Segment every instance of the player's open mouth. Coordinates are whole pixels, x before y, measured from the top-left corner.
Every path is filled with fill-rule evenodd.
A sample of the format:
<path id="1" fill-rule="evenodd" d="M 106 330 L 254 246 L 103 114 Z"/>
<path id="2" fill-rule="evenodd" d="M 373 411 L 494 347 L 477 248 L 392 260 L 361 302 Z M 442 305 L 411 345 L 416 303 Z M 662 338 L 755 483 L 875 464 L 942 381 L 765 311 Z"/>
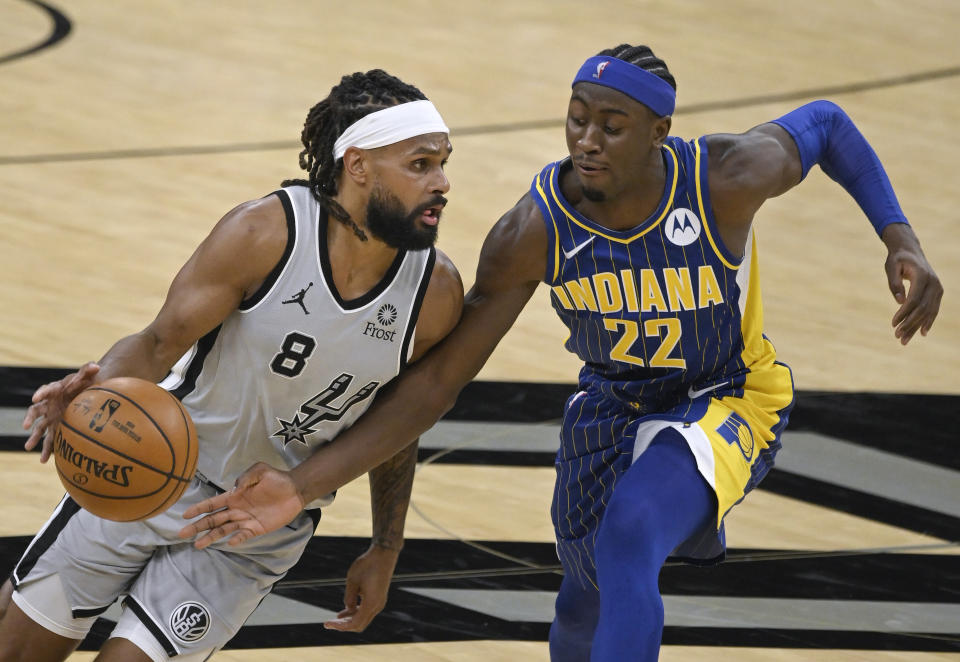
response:
<path id="1" fill-rule="evenodd" d="M 436 225 L 440 219 L 443 207 L 442 205 L 435 205 L 437 206 L 428 207 L 423 213 L 421 217 L 424 223 L 430 225 Z"/>
<path id="2" fill-rule="evenodd" d="M 595 174 L 606 169 L 601 166 L 587 162 L 577 161 L 575 164 L 579 172 L 586 175 L 590 175 Z"/>

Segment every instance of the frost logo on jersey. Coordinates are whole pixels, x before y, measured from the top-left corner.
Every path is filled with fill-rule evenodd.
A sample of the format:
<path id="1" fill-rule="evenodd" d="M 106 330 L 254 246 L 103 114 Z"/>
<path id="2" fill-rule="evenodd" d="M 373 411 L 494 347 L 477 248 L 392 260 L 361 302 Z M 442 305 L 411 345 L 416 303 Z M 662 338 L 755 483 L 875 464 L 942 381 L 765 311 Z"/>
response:
<path id="1" fill-rule="evenodd" d="M 690 210 L 686 208 L 676 208 L 669 215 L 664 226 L 664 232 L 668 240 L 672 243 L 678 246 L 685 246 L 690 244 L 696 240 L 700 235 L 702 226 L 699 218 Z"/>
<path id="2" fill-rule="evenodd" d="M 609 65 L 609 61 L 603 61 L 597 65 L 597 70 L 593 77 L 598 79 L 601 77 L 604 70 Z"/>
<path id="3" fill-rule="evenodd" d="M 383 325 L 386 326 L 393 324 L 397 317 L 397 310 L 392 304 L 386 303 L 379 308 L 377 315 L 378 322 Z"/>
<path id="4" fill-rule="evenodd" d="M 325 389 L 300 406 L 292 421 L 277 419 L 282 428 L 270 436 L 282 438 L 284 446 L 295 441 L 307 446 L 306 436 L 317 431 L 315 426 L 324 421 L 331 420 L 336 421 L 343 417 L 349 408 L 371 396 L 379 386 L 379 382 L 374 381 L 370 382 L 355 393 L 345 398 L 339 406 L 332 403 L 345 396 L 354 376 L 343 372 Z"/>
<path id="5" fill-rule="evenodd" d="M 370 337 L 387 342 L 393 342 L 396 334 L 396 330 L 388 330 L 379 326 L 372 322 L 367 322 L 363 334 Z M 383 327 L 392 325 L 397 320 L 397 311 L 396 307 L 389 303 L 385 303 L 378 309 L 377 316 L 377 320 Z"/>
<path id="6" fill-rule="evenodd" d="M 202 638 L 210 628 L 210 615 L 206 608 L 197 602 L 184 602 L 177 606 L 170 615 L 169 624 L 174 635 L 183 642 L 193 642 Z"/>

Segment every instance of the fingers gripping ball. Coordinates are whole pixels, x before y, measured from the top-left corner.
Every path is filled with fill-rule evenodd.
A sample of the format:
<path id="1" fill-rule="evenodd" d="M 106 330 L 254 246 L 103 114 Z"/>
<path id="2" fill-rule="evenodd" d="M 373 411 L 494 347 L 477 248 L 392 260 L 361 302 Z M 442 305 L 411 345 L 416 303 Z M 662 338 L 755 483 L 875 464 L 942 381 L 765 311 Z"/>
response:
<path id="1" fill-rule="evenodd" d="M 180 402 L 166 390 L 148 381 L 128 377 L 107 380 L 84 390 L 67 407 L 57 432 L 53 452 L 59 476 L 69 494 L 79 505 L 98 516 L 115 521 L 133 521 L 147 518 L 162 512 L 178 500 L 195 473 L 198 448 L 196 432 L 191 418 Z"/>

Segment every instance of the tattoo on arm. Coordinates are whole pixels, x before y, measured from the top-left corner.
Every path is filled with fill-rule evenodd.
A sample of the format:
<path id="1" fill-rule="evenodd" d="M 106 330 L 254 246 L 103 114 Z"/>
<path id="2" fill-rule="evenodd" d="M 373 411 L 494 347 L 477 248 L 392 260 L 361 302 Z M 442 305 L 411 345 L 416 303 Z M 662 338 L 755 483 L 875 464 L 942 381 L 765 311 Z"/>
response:
<path id="1" fill-rule="evenodd" d="M 403 535 L 405 519 L 411 494 L 418 449 L 418 439 L 397 454 L 369 472 L 373 529 L 372 544 L 399 552 L 403 545 Z"/>

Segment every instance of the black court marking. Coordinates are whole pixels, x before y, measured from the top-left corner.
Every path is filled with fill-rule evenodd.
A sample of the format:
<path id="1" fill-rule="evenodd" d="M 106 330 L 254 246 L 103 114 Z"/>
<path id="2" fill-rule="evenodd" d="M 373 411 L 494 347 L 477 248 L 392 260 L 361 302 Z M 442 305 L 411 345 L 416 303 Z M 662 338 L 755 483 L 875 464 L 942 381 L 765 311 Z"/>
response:
<path id="1" fill-rule="evenodd" d="M 440 600 L 404 589 L 433 588 L 494 591 L 557 591 L 561 579 L 553 543 L 407 539 L 387 606 L 365 633 L 347 635 L 300 624 L 244 626 L 226 648 L 244 649 L 355 644 L 489 640 L 546 641 L 549 624 L 503 619 L 480 613 L 455 598 Z M 843 551 L 730 549 L 725 563 L 705 569 L 669 560 L 661 574 L 661 590 L 667 596 L 704 596 L 723 599 L 756 598 L 781 600 L 788 610 L 792 600 L 905 602 L 927 607 L 960 604 L 960 556 L 936 553 L 938 545 L 897 549 Z M 949 427 L 943 425 L 960 405 L 960 395 L 945 396 L 800 392 L 790 427 L 835 436 L 849 442 L 872 446 L 906 457 L 938 463 Z M 665 645 L 736 646 L 749 648 L 886 650 L 960 652 L 960 632 L 928 633 L 856 630 L 688 627 L 666 626 L 663 637 Z M 807 501 L 915 530 L 937 530 L 946 539 L 955 539 L 960 521 L 950 516 L 774 469 L 759 488 Z M 466 421 L 554 422 L 575 385 L 476 382 L 469 384 L 446 419 Z M 300 563 L 276 586 L 276 595 L 334 611 L 342 605 L 344 575 L 351 562 L 368 548 L 368 538 L 325 536 L 312 539 Z M 500 465 L 550 466 L 553 453 L 421 449 L 422 459 Z M 36 387 L 70 370 L 0 368 L 0 406 L 23 406 Z M 0 538 L 0 567 L 12 567 L 31 539 L 26 536 Z M 113 623 L 100 618 L 80 649 L 96 650 L 108 635 Z M 8 441 L 22 445 L 24 437 L 10 436 Z"/>
<path id="2" fill-rule="evenodd" d="M 149 158 L 243 152 L 252 152 L 302 148 L 301 143 L 294 141 L 266 141 L 264 142 L 248 142 L 220 145 L 130 149 L 99 152 L 81 152 L 8 156 L 0 157 L 0 165 L 36 164 L 121 159 Z"/>
<path id="3" fill-rule="evenodd" d="M 279 641 L 284 647 L 356 644 L 491 640 L 545 641 L 548 623 L 496 618 L 457 603 L 455 597 L 443 601 L 405 590 L 413 587 L 495 591 L 557 591 L 561 577 L 545 568 L 531 569 L 485 554 L 461 541 L 410 539 L 401 557 L 386 609 L 366 632 L 348 636 L 301 624 L 245 626 L 225 648 L 232 649 L 276 648 Z M 790 553 L 783 550 L 730 550 L 731 561 L 709 570 L 685 565 L 668 567 L 661 575 L 661 589 L 665 596 L 703 595 L 719 597 L 768 598 L 782 599 L 787 609 L 790 599 L 896 601 L 936 604 L 957 604 L 960 598 L 952 587 L 960 577 L 960 557 L 935 555 L 868 553 L 814 559 L 794 551 L 795 558 L 771 559 L 770 554 Z M 667 626 L 663 643 L 670 645 L 769 647 L 799 649 L 832 648 L 874 650 L 930 651 L 960 651 L 957 634 L 800 629 L 684 627 Z M 366 549 L 366 538 L 322 537 L 312 539 L 300 563 L 291 572 L 292 578 L 279 582 L 275 594 L 325 609 L 338 608 L 343 598 L 343 573 L 355 556 Z M 532 562 L 555 558 L 553 544 L 476 541 L 493 549 L 510 551 Z M 107 628 L 105 624 L 91 633 L 80 650 L 97 649 Z"/>
<path id="4" fill-rule="evenodd" d="M 791 101 L 799 101 L 890 88 L 960 76 L 960 66 L 922 71 L 886 78 L 765 95 L 760 95 L 727 100 L 712 101 L 678 107 L 673 116 L 742 108 Z M 219 145 L 148 148 L 94 152 L 73 152 L 8 156 L 0 156 L 0 165 L 14 165 L 163 157 L 295 149 L 301 149 L 300 141 L 279 141 L 242 142 Z M 563 118 L 556 118 L 499 124 L 479 125 L 451 129 L 451 136 L 487 135 L 557 127 L 563 126 Z"/>
<path id="5" fill-rule="evenodd" d="M 774 468 L 759 485 L 757 489 L 852 515 L 918 533 L 956 542 L 960 541 L 960 518 L 883 497 Z"/>
<path id="6" fill-rule="evenodd" d="M 4 64 L 39 52 L 55 45 L 67 37 L 72 29 L 72 23 L 62 12 L 51 5 L 39 0 L 23 0 L 38 7 L 47 13 L 53 24 L 50 34 L 42 42 L 18 51 L 4 55 L 0 55 L 0 64 Z"/>

